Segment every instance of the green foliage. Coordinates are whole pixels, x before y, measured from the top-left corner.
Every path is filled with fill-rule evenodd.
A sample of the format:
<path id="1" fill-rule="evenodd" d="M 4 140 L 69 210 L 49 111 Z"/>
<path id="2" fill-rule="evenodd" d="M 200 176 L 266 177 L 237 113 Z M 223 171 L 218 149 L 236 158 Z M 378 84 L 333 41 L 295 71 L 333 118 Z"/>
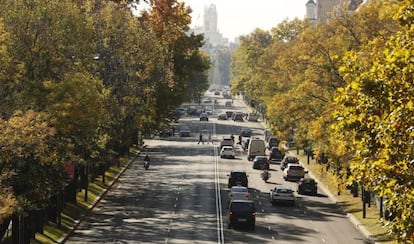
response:
<path id="1" fill-rule="evenodd" d="M 413 237 L 414 230 L 414 196 L 414 179 L 413 122 L 414 109 L 413 105 L 414 91 L 412 84 L 414 77 L 412 55 L 414 48 L 412 41 L 414 34 L 411 21 L 407 21 L 407 17 L 413 15 L 412 6 L 408 4 L 399 11 L 399 20 L 402 25 L 396 34 L 392 36 L 384 43 L 382 38 L 377 38 L 368 43 L 363 52 L 350 52 L 346 57 L 346 64 L 342 69 L 348 85 L 339 92 L 336 102 L 340 105 L 341 110 L 337 110 L 336 115 L 340 119 L 339 130 L 348 130 L 353 132 L 352 147 L 356 152 L 352 160 L 353 178 L 360 182 L 369 189 L 371 189 L 387 199 L 386 207 L 395 217 L 386 225 L 398 241 L 404 241 Z"/>

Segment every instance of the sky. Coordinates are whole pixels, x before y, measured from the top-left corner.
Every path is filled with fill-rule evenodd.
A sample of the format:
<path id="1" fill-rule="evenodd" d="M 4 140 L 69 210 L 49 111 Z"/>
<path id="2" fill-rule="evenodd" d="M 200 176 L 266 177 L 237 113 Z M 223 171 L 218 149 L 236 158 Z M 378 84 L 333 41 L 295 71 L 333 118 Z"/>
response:
<path id="1" fill-rule="evenodd" d="M 237 36 L 250 34 L 254 29 L 259 28 L 265 30 L 269 30 L 274 27 L 279 23 L 286 19 L 291 20 L 295 18 L 303 19 L 306 13 L 306 7 L 305 5 L 308 0 L 178 0 L 193 8 L 191 27 L 198 26 L 202 26 L 204 10 L 205 6 L 212 4 L 216 5 L 216 7 L 218 18 L 218 31 L 232 42 Z"/>

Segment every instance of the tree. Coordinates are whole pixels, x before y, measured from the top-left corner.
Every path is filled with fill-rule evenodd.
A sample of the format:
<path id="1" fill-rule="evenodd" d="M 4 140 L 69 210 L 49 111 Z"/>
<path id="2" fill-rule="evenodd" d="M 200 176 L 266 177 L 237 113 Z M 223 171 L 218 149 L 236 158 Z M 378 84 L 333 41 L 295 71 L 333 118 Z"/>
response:
<path id="1" fill-rule="evenodd" d="M 370 189 L 386 199 L 386 208 L 393 217 L 387 224 L 388 228 L 398 241 L 414 243 L 414 197 L 414 152 L 412 144 L 414 137 L 413 129 L 414 91 L 412 84 L 414 77 L 414 68 L 411 55 L 414 51 L 412 40 L 414 36 L 413 27 L 413 5 L 408 1 L 403 4 L 396 16 L 400 25 L 396 34 L 388 37 L 385 43 L 382 37 L 375 38 L 370 42 L 360 52 L 352 51 L 348 52 L 342 71 L 347 82 L 347 86 L 339 91 L 336 102 L 339 107 L 335 114 L 339 121 L 337 129 L 351 132 L 352 149 L 355 153 L 351 162 L 352 176 L 351 180 L 359 181 L 366 189 Z"/>

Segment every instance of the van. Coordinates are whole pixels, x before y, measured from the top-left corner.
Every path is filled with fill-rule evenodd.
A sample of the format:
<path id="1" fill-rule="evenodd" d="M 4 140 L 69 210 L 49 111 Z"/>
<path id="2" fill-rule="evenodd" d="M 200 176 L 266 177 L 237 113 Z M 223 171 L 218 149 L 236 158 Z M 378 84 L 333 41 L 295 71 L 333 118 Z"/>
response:
<path id="1" fill-rule="evenodd" d="M 254 138 L 249 141 L 248 149 L 248 153 L 247 158 L 250 162 L 252 160 L 257 156 L 265 156 L 266 148 L 264 140 L 258 138 Z"/>

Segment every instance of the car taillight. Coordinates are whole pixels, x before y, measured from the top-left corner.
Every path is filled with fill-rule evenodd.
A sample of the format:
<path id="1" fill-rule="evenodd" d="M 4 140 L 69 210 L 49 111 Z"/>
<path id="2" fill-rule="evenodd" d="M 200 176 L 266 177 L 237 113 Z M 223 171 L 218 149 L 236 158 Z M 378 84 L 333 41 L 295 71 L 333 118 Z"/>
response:
<path id="1" fill-rule="evenodd" d="M 229 214 L 230 216 L 234 214 L 230 211 Z"/>

